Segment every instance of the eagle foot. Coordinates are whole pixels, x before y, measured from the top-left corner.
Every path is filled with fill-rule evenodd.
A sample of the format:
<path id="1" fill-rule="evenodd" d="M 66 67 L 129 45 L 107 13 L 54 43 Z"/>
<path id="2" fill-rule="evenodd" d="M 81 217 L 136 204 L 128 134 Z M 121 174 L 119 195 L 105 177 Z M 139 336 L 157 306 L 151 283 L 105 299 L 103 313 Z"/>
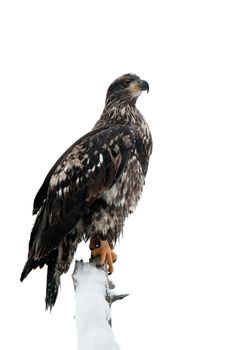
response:
<path id="1" fill-rule="evenodd" d="M 93 258 L 94 257 L 99 256 L 99 264 L 102 265 L 105 263 L 108 265 L 108 272 L 111 273 L 113 272 L 113 263 L 117 260 L 117 256 L 111 247 L 107 240 L 96 240 L 94 239 L 90 241 L 90 245 L 89 246 L 91 250 L 91 254 Z"/>

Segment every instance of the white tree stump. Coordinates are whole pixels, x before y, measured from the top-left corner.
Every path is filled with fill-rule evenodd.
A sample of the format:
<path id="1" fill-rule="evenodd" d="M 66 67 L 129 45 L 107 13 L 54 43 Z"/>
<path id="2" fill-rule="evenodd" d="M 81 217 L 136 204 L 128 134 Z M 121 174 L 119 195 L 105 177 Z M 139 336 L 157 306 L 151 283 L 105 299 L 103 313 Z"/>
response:
<path id="1" fill-rule="evenodd" d="M 116 342 L 111 327 L 111 306 L 112 302 L 123 298 L 129 294 L 116 295 L 113 291 L 115 285 L 108 279 L 107 268 L 106 266 L 101 268 L 96 266 L 97 259 L 93 259 L 95 260 L 89 263 L 85 263 L 82 261 L 76 261 L 73 276 L 76 300 L 76 311 L 75 315 L 77 327 L 78 345 L 78 350 L 120 350 L 120 348 Z"/>

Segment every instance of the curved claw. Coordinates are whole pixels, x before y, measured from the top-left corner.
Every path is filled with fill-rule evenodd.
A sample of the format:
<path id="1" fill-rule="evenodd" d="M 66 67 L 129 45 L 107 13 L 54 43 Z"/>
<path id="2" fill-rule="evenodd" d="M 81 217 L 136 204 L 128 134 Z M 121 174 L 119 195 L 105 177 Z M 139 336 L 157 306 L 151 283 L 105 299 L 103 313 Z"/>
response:
<path id="1" fill-rule="evenodd" d="M 113 272 L 113 263 L 117 260 L 117 256 L 113 250 L 111 248 L 107 240 L 100 240 L 100 246 L 92 249 L 92 255 L 93 257 L 100 256 L 99 260 L 99 264 L 102 265 L 105 263 L 107 263 L 108 267 L 108 272 L 111 273 Z M 91 244 L 90 242 L 90 246 L 91 248 Z"/>

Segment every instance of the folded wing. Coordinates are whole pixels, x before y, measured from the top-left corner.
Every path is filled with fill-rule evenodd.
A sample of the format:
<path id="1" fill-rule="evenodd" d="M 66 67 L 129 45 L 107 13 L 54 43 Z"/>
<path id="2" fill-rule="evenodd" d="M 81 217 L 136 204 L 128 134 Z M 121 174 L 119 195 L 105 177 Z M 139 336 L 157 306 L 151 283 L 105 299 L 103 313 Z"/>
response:
<path id="1" fill-rule="evenodd" d="M 32 231 L 29 246 L 29 258 L 40 261 L 54 249 L 58 246 L 65 236 L 76 224 L 83 215 L 89 206 L 104 192 L 112 187 L 122 174 L 128 160 L 135 152 L 136 141 L 134 132 L 130 127 L 122 125 L 118 125 L 107 128 L 95 130 L 80 139 L 63 154 L 48 174 L 44 182 L 36 196 L 34 203 L 34 212 L 39 211 L 34 227 Z M 41 219 L 37 218 L 41 215 Z"/>

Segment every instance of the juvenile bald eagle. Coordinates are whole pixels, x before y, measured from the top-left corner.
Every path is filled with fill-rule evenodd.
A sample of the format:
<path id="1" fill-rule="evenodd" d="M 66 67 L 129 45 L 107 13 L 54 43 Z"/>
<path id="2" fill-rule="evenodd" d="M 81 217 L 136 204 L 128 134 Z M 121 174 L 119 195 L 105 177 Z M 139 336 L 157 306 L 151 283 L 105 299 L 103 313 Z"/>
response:
<path id="1" fill-rule="evenodd" d="M 116 255 L 112 250 L 123 228 L 125 219 L 134 209 L 141 195 L 147 171 L 149 159 L 152 149 L 152 140 L 149 128 L 144 118 L 136 107 L 136 102 L 142 91 L 149 91 L 149 84 L 134 74 L 125 74 L 114 81 L 107 90 L 105 106 L 102 115 L 92 130 L 77 141 L 59 158 L 47 175 L 34 200 L 33 214 L 38 214 L 30 236 L 28 258 L 21 275 L 22 282 L 31 270 L 39 267 L 48 266 L 46 292 L 46 308 L 52 308 L 56 300 L 60 283 L 60 276 L 68 270 L 79 242 L 90 239 L 90 247 L 93 256 L 99 256 L 100 265 L 107 263 L 111 273 L 113 269 L 113 263 L 116 259 Z"/>

